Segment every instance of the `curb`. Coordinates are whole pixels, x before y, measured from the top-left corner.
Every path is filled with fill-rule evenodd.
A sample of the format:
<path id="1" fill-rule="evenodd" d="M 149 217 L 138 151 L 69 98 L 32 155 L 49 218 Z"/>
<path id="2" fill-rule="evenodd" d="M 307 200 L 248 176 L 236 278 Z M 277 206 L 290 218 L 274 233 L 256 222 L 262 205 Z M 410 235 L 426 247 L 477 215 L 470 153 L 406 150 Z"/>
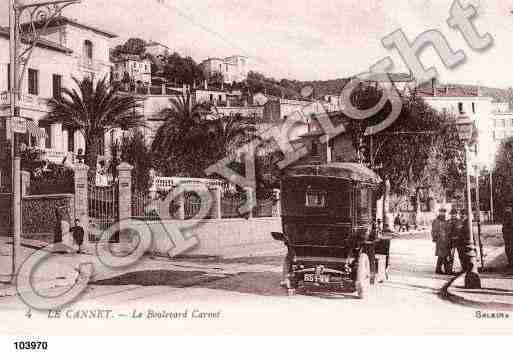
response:
<path id="1" fill-rule="evenodd" d="M 444 300 L 446 300 L 455 304 L 461 305 L 473 308 L 494 310 L 501 311 L 513 311 L 513 304 L 506 303 L 494 301 L 479 301 L 467 298 L 461 295 L 455 294 L 451 288 L 455 282 L 460 280 L 464 280 L 465 272 L 462 272 L 456 276 L 448 281 L 441 289 L 439 293 L 439 297 Z M 492 261 L 496 258 L 504 251 L 503 247 L 497 249 L 492 252 L 493 256 L 491 260 Z"/>

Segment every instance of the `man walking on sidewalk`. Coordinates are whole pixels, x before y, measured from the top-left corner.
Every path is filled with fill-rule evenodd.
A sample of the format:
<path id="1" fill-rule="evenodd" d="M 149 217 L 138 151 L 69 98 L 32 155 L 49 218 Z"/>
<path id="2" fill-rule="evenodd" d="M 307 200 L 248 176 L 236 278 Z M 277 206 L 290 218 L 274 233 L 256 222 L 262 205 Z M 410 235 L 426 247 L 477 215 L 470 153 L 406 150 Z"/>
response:
<path id="1" fill-rule="evenodd" d="M 503 235 L 503 239 L 505 246 L 505 250 L 508 261 L 509 268 L 513 268 L 513 211 L 511 206 L 506 206 L 502 230 Z"/>
<path id="2" fill-rule="evenodd" d="M 436 265 L 436 274 L 452 274 L 452 267 L 451 248 L 450 243 L 448 238 L 446 216 L 446 210 L 441 207 L 438 217 L 433 221 L 431 233 L 433 242 L 437 243 L 436 244 L 436 250 L 435 255 L 438 257 Z"/>

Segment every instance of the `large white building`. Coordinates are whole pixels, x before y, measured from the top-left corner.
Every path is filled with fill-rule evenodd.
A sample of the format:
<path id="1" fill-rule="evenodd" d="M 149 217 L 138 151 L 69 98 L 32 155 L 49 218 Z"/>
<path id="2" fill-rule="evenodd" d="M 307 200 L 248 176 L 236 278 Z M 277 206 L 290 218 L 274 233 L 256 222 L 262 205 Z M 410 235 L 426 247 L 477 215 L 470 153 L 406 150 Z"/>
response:
<path id="1" fill-rule="evenodd" d="M 42 119 L 47 115 L 49 110 L 47 103 L 49 99 L 58 95 L 62 87 L 74 87 L 73 77 L 80 79 L 86 76 L 98 79 L 110 76 L 111 66 L 109 55 L 110 41 L 117 36 L 107 31 L 63 17 L 60 17 L 49 24 L 47 29 L 38 45 L 34 50 L 27 66 L 27 70 L 21 83 L 21 89 L 20 115 L 30 120 L 29 132 L 26 136 L 25 142 L 30 145 L 44 150 L 45 158 L 51 161 L 59 162 L 85 148 L 85 142 L 81 133 L 65 127 L 60 123 L 47 123 Z M 9 77 L 9 36 L 8 29 L 2 29 L 0 33 L 0 116 L 5 129 L 5 118 L 10 114 Z M 46 134 L 46 138 L 41 135 L 42 130 Z"/>
<path id="2" fill-rule="evenodd" d="M 152 80 L 151 67 L 151 62 L 149 58 L 136 55 L 127 54 L 123 54 L 113 60 L 113 73 L 112 71 L 113 80 L 121 82 L 125 81 L 134 83 L 134 84 L 147 86 L 151 85 Z"/>
<path id="3" fill-rule="evenodd" d="M 493 122 L 492 118 L 494 110 L 493 97 L 482 96 L 477 86 L 472 88 L 454 85 L 456 86 L 433 86 L 428 89 L 419 89 L 418 94 L 429 105 L 433 108 L 441 112 L 445 111 L 456 116 L 465 115 L 475 122 L 478 132 L 478 149 L 477 163 L 484 165 L 492 163 L 494 159 L 496 150 L 496 143 L 494 139 Z"/>
<path id="4" fill-rule="evenodd" d="M 492 114 L 493 138 L 497 145 L 502 141 L 506 139 L 513 137 L 513 113 L 510 109 L 508 103 L 494 103 L 493 111 Z"/>
<path id="5" fill-rule="evenodd" d="M 234 55 L 223 59 L 219 58 L 210 58 L 202 62 L 200 65 L 203 69 L 205 76 L 208 78 L 217 73 L 222 75 L 224 83 L 242 82 L 242 81 L 246 80 L 249 72 L 249 65 L 247 56 Z"/>

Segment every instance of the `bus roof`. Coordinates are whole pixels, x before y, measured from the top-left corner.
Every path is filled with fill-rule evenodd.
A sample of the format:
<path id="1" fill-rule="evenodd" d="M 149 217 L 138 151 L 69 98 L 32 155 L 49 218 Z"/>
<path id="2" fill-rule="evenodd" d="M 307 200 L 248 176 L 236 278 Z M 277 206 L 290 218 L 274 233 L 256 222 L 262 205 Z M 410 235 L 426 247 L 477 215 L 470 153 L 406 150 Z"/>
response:
<path id="1" fill-rule="evenodd" d="M 340 162 L 334 162 L 326 164 L 319 164 L 301 165 L 295 166 L 285 169 L 284 173 L 285 177 L 330 177 L 343 179 L 362 182 L 369 182 L 374 184 L 378 184 L 382 182 L 381 178 L 372 170 L 358 163 Z"/>

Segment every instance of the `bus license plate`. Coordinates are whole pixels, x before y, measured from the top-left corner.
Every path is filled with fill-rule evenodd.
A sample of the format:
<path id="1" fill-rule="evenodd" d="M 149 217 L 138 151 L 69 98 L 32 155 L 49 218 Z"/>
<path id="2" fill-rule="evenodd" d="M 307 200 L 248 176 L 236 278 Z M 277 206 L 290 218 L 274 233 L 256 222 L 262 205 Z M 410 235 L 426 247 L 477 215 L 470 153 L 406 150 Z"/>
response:
<path id="1" fill-rule="evenodd" d="M 316 277 L 317 276 L 313 273 L 307 273 L 305 274 L 304 275 L 304 281 L 307 282 L 313 282 L 328 283 L 330 282 L 330 278 L 329 274 L 323 274 Z"/>

